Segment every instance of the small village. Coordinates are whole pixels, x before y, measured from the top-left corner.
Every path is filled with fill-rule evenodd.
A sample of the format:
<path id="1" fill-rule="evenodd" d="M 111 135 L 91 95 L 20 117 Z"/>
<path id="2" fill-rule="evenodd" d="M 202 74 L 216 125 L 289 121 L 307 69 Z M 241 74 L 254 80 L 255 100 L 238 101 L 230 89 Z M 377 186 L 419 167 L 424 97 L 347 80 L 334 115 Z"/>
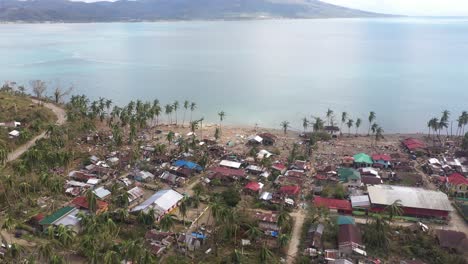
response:
<path id="1" fill-rule="evenodd" d="M 0 172 L 0 221 L 2 225 L 0 257 L 6 263 L 289 263 L 399 263 L 403 264 L 434 263 L 466 263 L 468 250 L 468 151 L 464 137 L 440 133 L 405 135 L 387 135 L 375 125 L 375 118 L 369 118 L 369 132 L 364 122 L 362 131 L 349 132 L 334 123 L 330 114 L 300 131 L 292 131 L 286 121 L 274 129 L 256 127 L 237 127 L 225 124 L 230 114 L 219 111 L 219 122 L 211 124 L 195 118 L 197 106 L 189 102 L 160 106 L 158 102 L 133 102 L 121 108 L 104 99 L 92 102 L 83 96 L 73 96 L 67 105 L 57 105 L 66 113 L 67 123 L 45 126 L 45 136 L 14 161 L 3 154 L 4 167 Z M 29 120 L 0 120 L 0 132 L 8 134 L 8 140 L 17 140 Z"/>

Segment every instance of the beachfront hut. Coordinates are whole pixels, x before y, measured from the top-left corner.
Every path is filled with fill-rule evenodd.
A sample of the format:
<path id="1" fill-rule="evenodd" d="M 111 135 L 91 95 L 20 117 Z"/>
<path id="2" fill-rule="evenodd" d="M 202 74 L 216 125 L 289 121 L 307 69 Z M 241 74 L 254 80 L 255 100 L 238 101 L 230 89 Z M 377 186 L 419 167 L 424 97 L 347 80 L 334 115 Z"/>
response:
<path id="1" fill-rule="evenodd" d="M 357 167 L 370 167 L 373 165 L 373 161 L 371 157 L 368 155 L 364 153 L 359 153 L 353 156 L 354 160 L 354 166 Z"/>

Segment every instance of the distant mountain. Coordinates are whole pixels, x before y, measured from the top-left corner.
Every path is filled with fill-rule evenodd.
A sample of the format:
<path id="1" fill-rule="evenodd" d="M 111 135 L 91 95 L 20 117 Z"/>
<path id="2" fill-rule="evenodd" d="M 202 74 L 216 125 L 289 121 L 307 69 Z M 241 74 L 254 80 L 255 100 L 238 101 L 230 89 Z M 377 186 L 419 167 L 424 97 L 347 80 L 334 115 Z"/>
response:
<path id="1" fill-rule="evenodd" d="M 321 2 L 317 0 L 121 0 L 114 2 L 97 2 L 93 3 L 75 2 L 64 0 L 0 0 L 0 21 L 10 21 L 43 22 L 48 21 L 61 22 L 80 22 L 135 21 L 171 20 L 222 19 L 246 19 L 269 18 L 318 18 L 341 17 L 372 17 L 384 15 L 361 11 L 337 6 Z"/>

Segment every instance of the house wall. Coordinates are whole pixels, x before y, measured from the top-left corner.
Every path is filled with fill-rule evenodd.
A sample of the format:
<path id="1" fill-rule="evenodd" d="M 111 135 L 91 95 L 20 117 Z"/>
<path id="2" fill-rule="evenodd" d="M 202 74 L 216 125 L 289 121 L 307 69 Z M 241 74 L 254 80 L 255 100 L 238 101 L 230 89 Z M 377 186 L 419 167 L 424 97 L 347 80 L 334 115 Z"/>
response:
<path id="1" fill-rule="evenodd" d="M 448 218 L 449 212 L 449 211 L 434 210 L 430 209 L 412 208 L 406 207 L 402 207 L 403 213 L 403 215 L 408 216 L 421 217 L 432 218 L 430 217 L 437 218 L 444 218 L 444 219 Z M 371 207 L 371 211 L 376 212 L 381 212 L 385 211 L 387 206 L 385 205 L 380 205 L 372 204 Z"/>

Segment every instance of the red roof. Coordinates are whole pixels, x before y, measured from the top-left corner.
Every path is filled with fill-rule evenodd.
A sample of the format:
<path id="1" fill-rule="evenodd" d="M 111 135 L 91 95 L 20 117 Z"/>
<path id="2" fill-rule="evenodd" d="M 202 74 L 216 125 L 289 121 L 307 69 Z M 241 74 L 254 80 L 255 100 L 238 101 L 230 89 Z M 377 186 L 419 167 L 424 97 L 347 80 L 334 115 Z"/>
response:
<path id="1" fill-rule="evenodd" d="M 259 191 L 260 189 L 260 184 L 257 182 L 251 181 L 253 182 L 249 182 L 245 187 L 245 189 L 248 189 L 254 191 Z"/>
<path id="2" fill-rule="evenodd" d="M 314 205 L 318 207 L 322 206 L 331 209 L 348 211 L 352 211 L 352 207 L 350 201 L 346 200 L 336 199 L 326 198 L 318 196 L 314 196 Z"/>
<path id="3" fill-rule="evenodd" d="M 273 163 L 272 168 L 277 170 L 282 171 L 286 170 L 287 168 L 284 164 L 276 163 L 278 164 L 274 164 Z"/>
<path id="4" fill-rule="evenodd" d="M 386 154 L 374 154 L 373 156 L 372 154 L 372 159 L 375 161 L 380 160 L 387 161 L 387 162 L 391 160 L 391 156 Z"/>
<path id="5" fill-rule="evenodd" d="M 279 192 L 284 194 L 291 195 L 296 195 L 300 193 L 300 188 L 299 186 L 291 185 L 289 186 L 282 186 L 279 190 Z"/>
<path id="6" fill-rule="evenodd" d="M 425 148 L 426 147 L 425 143 L 417 139 L 413 138 L 407 138 L 409 139 L 405 139 L 402 143 L 410 150 Z"/>
<path id="7" fill-rule="evenodd" d="M 80 208 L 87 209 L 89 209 L 89 205 L 87 201 L 86 197 L 82 196 L 78 197 L 76 197 L 71 203 Z M 100 200 L 97 200 L 97 210 L 103 209 L 107 207 L 108 207 L 108 203 Z"/>
<path id="8" fill-rule="evenodd" d="M 458 173 L 454 173 L 446 177 L 440 177 L 440 180 L 443 182 L 447 182 L 453 185 L 468 185 L 468 179 L 467 179 L 462 175 Z"/>
<path id="9" fill-rule="evenodd" d="M 327 180 L 328 178 L 327 177 L 323 175 L 318 174 L 314 177 L 318 180 Z"/>

